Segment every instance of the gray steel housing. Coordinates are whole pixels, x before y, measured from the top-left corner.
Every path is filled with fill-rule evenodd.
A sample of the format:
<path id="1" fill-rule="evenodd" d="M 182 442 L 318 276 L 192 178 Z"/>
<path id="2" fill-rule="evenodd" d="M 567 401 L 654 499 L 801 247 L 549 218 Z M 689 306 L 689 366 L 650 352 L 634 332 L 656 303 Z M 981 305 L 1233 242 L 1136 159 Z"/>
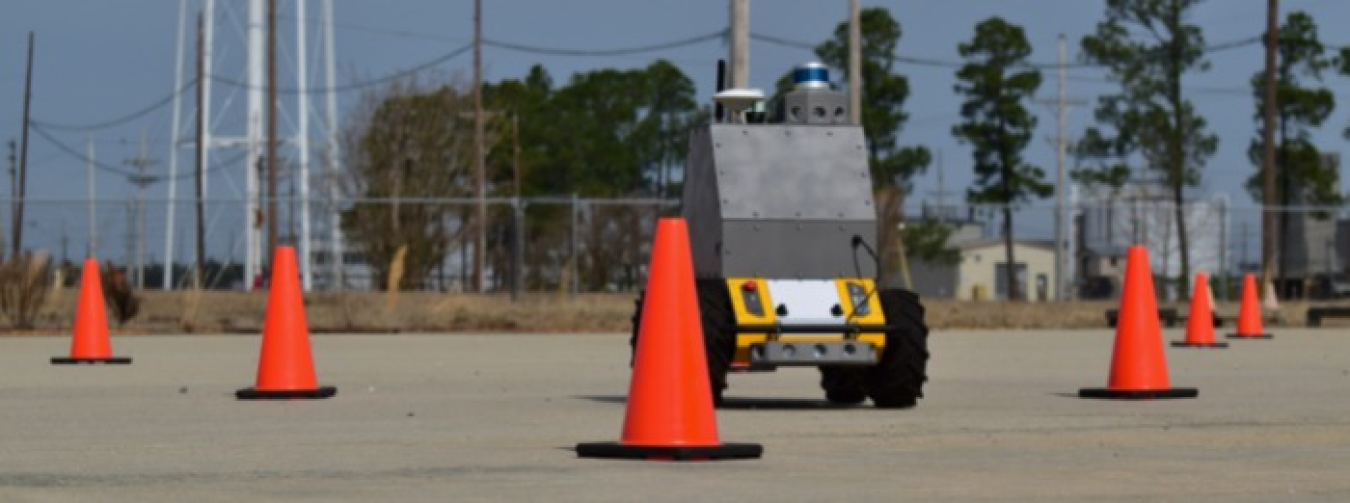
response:
<path id="1" fill-rule="evenodd" d="M 863 132 L 859 126 L 769 124 L 710 124 L 692 132 L 682 199 L 682 213 L 688 224 L 696 277 L 751 277 L 817 279 L 877 275 L 875 263 L 864 247 L 852 245 L 855 235 L 875 250 L 875 214 Z"/>

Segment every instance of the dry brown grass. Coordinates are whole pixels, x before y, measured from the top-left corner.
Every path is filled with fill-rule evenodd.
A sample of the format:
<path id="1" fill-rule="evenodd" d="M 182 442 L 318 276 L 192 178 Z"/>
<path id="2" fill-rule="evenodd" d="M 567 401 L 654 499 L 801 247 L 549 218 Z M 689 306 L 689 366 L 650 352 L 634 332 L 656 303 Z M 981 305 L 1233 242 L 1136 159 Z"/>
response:
<path id="1" fill-rule="evenodd" d="M 304 310 L 312 332 L 452 332 L 477 331 L 555 332 L 627 331 L 633 307 L 633 294 L 587 294 L 572 296 L 549 294 L 527 294 L 514 304 L 507 295 L 478 295 L 401 292 L 391 310 L 383 292 L 348 292 L 344 293 L 314 293 L 304 296 Z M 191 291 L 168 292 L 144 291 L 139 293 L 143 300 L 141 314 L 116 331 L 122 333 L 257 333 L 261 331 L 268 299 L 267 292 L 204 291 L 197 300 Z M 37 322 L 39 333 L 68 330 L 73 319 L 77 290 L 68 289 L 54 293 Z"/>
<path id="2" fill-rule="evenodd" d="M 479 295 L 402 292 L 391 310 L 382 291 L 308 294 L 303 303 L 312 332 L 562 332 L 628 332 L 635 294 L 585 294 L 573 296 L 540 293 L 528 294 L 514 304 L 506 294 Z M 116 331 L 122 333 L 261 333 L 267 302 L 267 292 L 205 291 L 197 300 L 191 291 L 167 292 L 144 290 L 141 314 Z M 930 326 L 936 330 L 957 328 L 1008 329 L 1105 328 L 1104 311 L 1117 306 L 1112 300 L 1059 304 L 976 302 L 931 299 L 924 301 Z M 73 319 L 77 290 L 66 289 L 49 293 L 49 301 L 37 318 L 37 329 L 26 333 L 62 333 L 69 329 Z M 1282 303 L 1279 315 L 1285 325 L 1302 325 L 1308 303 Z M 1219 313 L 1236 314 L 1237 305 L 1221 303 Z M 17 333 L 1 327 L 0 333 Z"/>

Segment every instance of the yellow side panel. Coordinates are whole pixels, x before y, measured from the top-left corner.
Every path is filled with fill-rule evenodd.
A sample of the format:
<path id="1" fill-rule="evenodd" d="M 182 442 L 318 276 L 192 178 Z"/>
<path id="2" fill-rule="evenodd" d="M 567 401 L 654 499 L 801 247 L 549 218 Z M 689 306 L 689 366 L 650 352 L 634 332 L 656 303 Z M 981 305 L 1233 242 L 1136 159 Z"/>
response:
<path id="1" fill-rule="evenodd" d="M 841 278 L 835 280 L 839 298 L 850 302 L 843 302 L 844 316 L 859 324 L 885 324 L 885 319 L 874 282 L 867 278 Z M 849 290 L 850 283 L 860 288 L 866 300 L 867 312 L 862 315 L 855 316 L 855 307 L 852 302 Z"/>
<path id="2" fill-rule="evenodd" d="M 761 278 L 727 278 L 726 282 L 737 325 L 772 325 L 776 320 L 772 300 L 769 295 L 765 281 Z M 768 333 L 741 333 L 736 337 L 736 348 L 732 363 L 733 367 L 748 365 L 750 360 L 750 345 L 761 343 L 768 339 Z M 741 293 L 746 284 L 751 284 L 759 294 L 760 304 L 758 312 L 763 313 L 758 315 L 752 312 L 751 306 L 747 306 L 744 297 Z"/>
<path id="3" fill-rule="evenodd" d="M 844 307 L 845 317 L 851 318 L 852 323 L 865 324 L 884 325 L 886 322 L 874 281 L 869 278 L 841 278 L 835 280 L 840 298 L 848 301 L 842 303 Z M 867 308 L 866 314 L 855 316 L 855 307 L 851 299 L 849 291 L 849 284 L 860 286 L 865 295 Z M 885 334 L 878 332 L 864 332 L 859 335 L 859 340 L 872 343 L 877 349 L 879 354 L 885 348 Z"/>

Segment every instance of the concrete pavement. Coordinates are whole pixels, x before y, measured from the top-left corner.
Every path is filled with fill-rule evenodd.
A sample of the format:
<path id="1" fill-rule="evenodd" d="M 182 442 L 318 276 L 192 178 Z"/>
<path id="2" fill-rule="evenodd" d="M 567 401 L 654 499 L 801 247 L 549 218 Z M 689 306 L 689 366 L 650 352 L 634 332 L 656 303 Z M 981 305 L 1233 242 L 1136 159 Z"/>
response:
<path id="1" fill-rule="evenodd" d="M 1276 329 L 1273 341 L 1233 341 L 1229 350 L 1166 348 L 1172 384 L 1200 388 L 1198 400 L 1120 402 L 1077 399 L 1078 388 L 1105 386 L 1113 339 L 1110 330 L 1063 331 L 934 332 L 927 398 L 911 411 L 829 407 L 823 403 L 814 369 L 732 376 L 727 405 L 716 412 L 722 440 L 762 443 L 766 453 L 761 460 L 679 463 L 577 459 L 571 449 L 577 442 L 619 439 L 629 372 L 626 335 L 317 335 L 312 338 L 319 381 L 340 388 L 336 398 L 321 401 L 239 402 L 232 392 L 253 384 L 259 348 L 258 336 L 154 336 L 114 338 L 114 353 L 136 358 L 130 367 L 57 367 L 47 361 L 69 349 L 65 337 L 0 338 L 0 501 L 977 501 L 1349 501 L 1350 490 L 1350 336 L 1342 329 Z M 1182 339 L 1180 331 L 1167 331 L 1165 341 Z"/>

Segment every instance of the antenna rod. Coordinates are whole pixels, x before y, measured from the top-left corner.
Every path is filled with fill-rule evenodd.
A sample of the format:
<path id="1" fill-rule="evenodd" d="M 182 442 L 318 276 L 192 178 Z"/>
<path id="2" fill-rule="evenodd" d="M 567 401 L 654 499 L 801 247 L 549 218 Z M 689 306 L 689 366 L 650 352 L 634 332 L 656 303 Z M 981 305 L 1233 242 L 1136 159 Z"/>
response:
<path id="1" fill-rule="evenodd" d="M 716 88 L 716 92 L 720 92 L 726 89 L 726 83 L 727 63 L 725 59 L 719 59 L 717 63 Z M 715 102 L 714 115 L 715 122 L 722 122 L 725 114 L 725 110 L 723 106 L 720 102 Z"/>

